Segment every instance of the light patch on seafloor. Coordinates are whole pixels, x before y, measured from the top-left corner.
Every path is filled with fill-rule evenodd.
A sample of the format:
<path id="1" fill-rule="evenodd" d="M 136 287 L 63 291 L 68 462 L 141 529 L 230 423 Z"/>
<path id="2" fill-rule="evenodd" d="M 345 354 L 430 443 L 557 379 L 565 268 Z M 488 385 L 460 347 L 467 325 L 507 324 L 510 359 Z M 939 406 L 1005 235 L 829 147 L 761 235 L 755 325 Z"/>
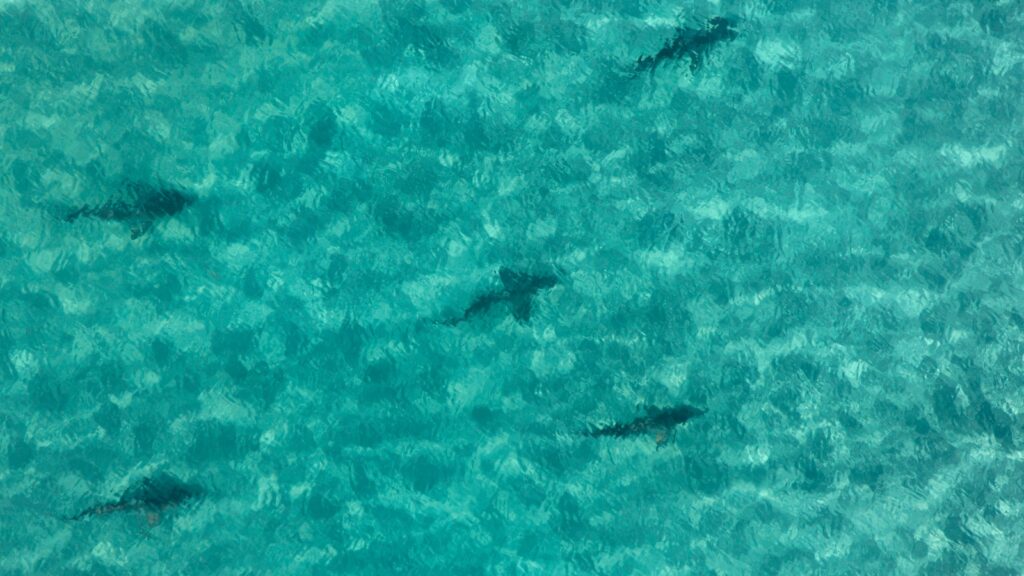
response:
<path id="1" fill-rule="evenodd" d="M 533 353 L 531 357 L 531 371 L 539 377 L 543 378 L 547 378 L 568 373 L 572 369 L 575 364 L 575 354 L 563 346 L 553 345 L 542 350 L 538 350 Z"/>
<path id="2" fill-rule="evenodd" d="M 835 80 L 844 78 L 854 73 L 857 68 L 857 62 L 855 56 L 847 51 L 842 53 L 834 54 L 826 62 L 819 75 L 829 79 Z"/>
<path id="3" fill-rule="evenodd" d="M 203 420 L 212 420 L 222 422 L 244 422 L 252 419 L 254 415 L 247 405 L 230 395 L 229 390 L 222 385 L 218 384 L 200 393 L 198 398 L 200 409 L 197 414 L 197 418 Z"/>
<path id="4" fill-rule="evenodd" d="M 558 221 L 553 217 L 540 219 L 530 224 L 528 228 L 528 236 L 532 239 L 542 239 L 551 237 L 558 231 Z"/>
<path id="5" fill-rule="evenodd" d="M 908 318 L 915 318 L 934 301 L 934 295 L 928 292 L 920 290 L 903 290 L 891 294 L 892 298 L 902 311 Z"/>
<path id="6" fill-rule="evenodd" d="M 1024 63 L 1024 51 L 1020 51 L 1020 46 L 1009 42 L 999 42 L 996 47 L 995 53 L 993 57 L 991 70 L 995 75 L 1000 76 L 1004 75 L 1011 70 Z"/>
<path id="7" fill-rule="evenodd" d="M 122 566 L 126 566 L 128 559 L 124 550 L 107 541 L 100 541 L 92 548 L 92 556 L 105 565 Z"/>
<path id="8" fill-rule="evenodd" d="M 749 446 L 744 449 L 744 455 L 745 461 L 749 464 L 758 465 L 762 465 L 767 463 L 771 457 L 771 447 L 763 443 L 756 446 Z"/>
<path id="9" fill-rule="evenodd" d="M 59 255 L 58 250 L 39 250 L 32 253 L 27 262 L 34 272 L 39 273 L 46 273 L 52 270 Z"/>
<path id="10" fill-rule="evenodd" d="M 97 349 L 98 344 L 91 333 L 76 332 L 73 337 L 72 343 L 69 350 L 70 356 L 77 361 L 82 361 L 94 355 Z"/>
<path id="11" fill-rule="evenodd" d="M 279 506 L 281 502 L 281 491 L 278 479 L 276 474 L 271 473 L 270 475 L 260 477 L 257 481 L 257 496 L 250 508 L 254 510 Z"/>
<path id="12" fill-rule="evenodd" d="M 231 327 L 244 327 L 253 328 L 262 325 L 275 310 L 261 301 L 255 301 L 247 300 L 232 318 Z"/>
<path id="13" fill-rule="evenodd" d="M 760 153 L 755 150 L 750 149 L 746 149 L 733 156 L 732 161 L 732 167 L 728 174 L 728 179 L 732 182 L 739 182 L 752 179 L 758 176 L 761 172 L 764 162 Z"/>
<path id="14" fill-rule="evenodd" d="M 900 81 L 902 77 L 902 70 L 896 65 L 878 65 L 870 74 L 869 81 L 871 91 L 875 96 L 890 97 L 895 96 L 898 92 Z"/>
<path id="15" fill-rule="evenodd" d="M 446 244 L 446 251 L 449 258 L 453 259 L 457 259 L 462 256 L 469 255 L 468 244 L 462 239 L 457 239 L 453 238 Z"/>
<path id="16" fill-rule="evenodd" d="M 871 114 L 867 114 L 861 119 L 860 126 L 861 131 L 872 136 L 886 136 L 889 140 L 898 134 L 899 122 L 899 118 L 896 111 L 886 110 Z"/>
<path id="17" fill-rule="evenodd" d="M 184 222 L 179 219 L 169 219 L 160 226 L 162 236 L 169 240 L 174 240 L 184 242 L 194 240 L 196 237 L 195 231 Z"/>
<path id="18" fill-rule="evenodd" d="M 418 277 L 414 280 L 402 283 L 401 290 L 409 299 L 413 306 L 422 314 L 433 312 L 436 308 L 439 297 L 450 290 L 459 288 L 451 277 L 435 274 Z"/>
<path id="19" fill-rule="evenodd" d="M 993 165 L 1000 165 L 1003 157 L 1006 151 L 1006 145 L 999 145 L 968 147 L 958 144 L 947 144 L 940 149 L 940 153 L 944 156 L 956 161 L 964 167 L 973 167 L 985 163 Z"/>
<path id="20" fill-rule="evenodd" d="M 257 348 L 260 357 L 271 363 L 271 365 L 280 365 L 286 359 L 286 347 L 282 336 L 276 333 L 266 330 L 260 332 L 256 340 Z"/>
<path id="21" fill-rule="evenodd" d="M 107 397 L 110 402 L 122 410 L 128 408 L 132 403 L 134 396 L 133 392 L 128 391 L 119 395 L 111 394 Z"/>
<path id="22" fill-rule="evenodd" d="M 704 201 L 691 210 L 694 214 L 700 217 L 715 220 L 722 220 L 732 207 L 725 199 L 719 197 L 715 197 Z"/>
<path id="23" fill-rule="evenodd" d="M 95 304 L 93 300 L 78 286 L 71 286 L 59 285 L 54 287 L 54 292 L 57 296 L 60 302 L 62 310 L 67 314 L 72 316 L 85 314 L 93 311 Z"/>
<path id="24" fill-rule="evenodd" d="M 844 364 L 841 369 L 845 378 L 855 387 L 860 385 L 862 376 L 869 367 L 868 363 L 862 360 L 854 360 Z"/>
<path id="25" fill-rule="evenodd" d="M 689 367 L 687 363 L 678 359 L 666 359 L 656 368 L 653 377 L 659 383 L 672 393 L 677 394 L 683 391 L 686 387 Z"/>
<path id="26" fill-rule="evenodd" d="M 641 262 L 645 265 L 659 270 L 665 273 L 676 274 L 683 272 L 690 267 L 692 260 L 682 249 L 670 247 L 665 249 L 655 249 L 644 251 L 639 254 Z"/>
<path id="27" fill-rule="evenodd" d="M 786 218 L 794 222 L 803 223 L 812 223 L 819 222 L 830 213 L 815 202 L 808 201 L 803 203 L 798 207 L 795 206 L 788 209 L 784 214 Z"/>
<path id="28" fill-rule="evenodd" d="M 483 394 L 490 388 L 490 376 L 489 371 L 478 369 L 470 369 L 463 377 L 453 381 L 447 386 L 449 402 L 456 407 L 461 408 L 471 405 Z"/>
<path id="29" fill-rule="evenodd" d="M 22 349 L 12 351 L 9 355 L 10 361 L 20 380 L 29 380 L 35 377 L 39 373 L 40 367 L 39 361 L 31 351 Z"/>
<path id="30" fill-rule="evenodd" d="M 799 60 L 800 56 L 800 48 L 794 43 L 778 38 L 763 39 L 758 41 L 754 50 L 755 56 L 760 63 L 771 69 L 776 69 L 781 67 L 790 68 L 795 67 Z"/>
<path id="31" fill-rule="evenodd" d="M 159 374 L 152 370 L 140 370 L 135 375 L 135 380 L 138 384 L 140 389 L 151 389 L 161 382 L 161 378 Z"/>

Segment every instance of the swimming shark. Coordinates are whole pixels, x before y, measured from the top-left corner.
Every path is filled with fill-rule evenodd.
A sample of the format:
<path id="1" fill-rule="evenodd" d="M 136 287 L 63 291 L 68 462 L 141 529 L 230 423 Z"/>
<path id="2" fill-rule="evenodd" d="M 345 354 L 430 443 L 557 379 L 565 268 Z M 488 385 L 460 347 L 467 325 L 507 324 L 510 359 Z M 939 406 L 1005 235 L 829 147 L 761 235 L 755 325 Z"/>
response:
<path id="1" fill-rule="evenodd" d="M 657 445 L 661 446 L 668 441 L 670 434 L 678 425 L 684 424 L 689 420 L 703 415 L 706 411 L 684 404 L 667 408 L 647 407 L 646 414 L 627 423 L 615 423 L 586 430 L 583 434 L 590 437 L 608 437 L 621 438 L 654 433 Z"/>
<path id="2" fill-rule="evenodd" d="M 130 181 L 123 185 L 118 195 L 97 206 L 85 206 L 72 211 L 63 219 L 67 222 L 73 222 L 82 217 L 88 217 L 111 221 L 125 222 L 131 225 L 131 238 L 136 239 L 147 233 L 158 219 L 175 216 L 193 203 L 196 198 L 173 187 L 164 185 L 154 186 L 146 183 Z"/>
<path id="3" fill-rule="evenodd" d="M 709 20 L 703 28 L 676 28 L 675 36 L 671 41 L 667 41 L 661 50 L 652 56 L 641 56 L 636 62 L 636 72 L 650 71 L 652 74 L 661 63 L 667 60 L 676 60 L 685 56 L 689 58 L 691 71 L 696 71 L 701 67 L 706 56 L 714 46 L 722 42 L 731 40 L 737 37 L 737 32 L 733 27 L 735 22 L 729 18 L 721 17 L 716 17 Z"/>
<path id="4" fill-rule="evenodd" d="M 78 521 L 89 517 L 102 516 L 124 511 L 142 511 L 147 513 L 150 523 L 154 523 L 161 511 L 181 505 L 190 500 L 201 498 L 205 492 L 200 485 L 183 482 L 168 473 L 161 473 L 151 477 L 145 477 L 138 483 L 128 488 L 117 501 L 103 503 L 88 508 L 69 518 L 69 520 Z"/>
<path id="5" fill-rule="evenodd" d="M 558 283 L 557 277 L 550 275 L 535 275 L 522 272 L 518 272 L 506 267 L 501 267 L 498 272 L 502 285 L 500 290 L 487 293 L 474 300 L 461 316 L 443 322 L 450 326 L 454 326 L 471 318 L 487 311 L 497 304 L 507 303 L 514 318 L 521 323 L 528 322 L 530 318 L 533 298 L 539 291 L 553 287 Z"/>

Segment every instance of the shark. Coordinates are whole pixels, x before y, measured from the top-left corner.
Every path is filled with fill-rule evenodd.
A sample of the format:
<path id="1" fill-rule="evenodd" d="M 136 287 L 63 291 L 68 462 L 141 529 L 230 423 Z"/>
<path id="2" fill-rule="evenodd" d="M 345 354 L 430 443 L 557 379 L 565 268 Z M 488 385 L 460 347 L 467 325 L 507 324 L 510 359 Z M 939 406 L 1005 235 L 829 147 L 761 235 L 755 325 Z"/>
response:
<path id="1" fill-rule="evenodd" d="M 151 477 L 146 477 L 123 492 L 118 500 L 94 505 L 68 518 L 73 521 L 77 521 L 92 517 L 105 516 L 118 512 L 131 511 L 145 512 L 151 524 L 155 523 L 162 511 L 180 506 L 191 500 L 201 498 L 205 492 L 200 485 L 184 482 L 169 473 L 160 473 Z"/>
<path id="2" fill-rule="evenodd" d="M 735 39 L 738 35 L 734 27 L 734 20 L 723 17 L 714 17 L 707 21 L 703 28 L 676 28 L 675 36 L 669 41 L 654 55 L 641 56 L 636 63 L 636 72 L 650 71 L 652 75 L 659 65 L 668 60 L 677 60 L 685 57 L 689 58 L 691 71 L 696 71 L 701 68 L 707 55 L 713 47 L 721 43 Z"/>
<path id="3" fill-rule="evenodd" d="M 99 205 L 93 206 L 84 206 L 74 210 L 65 216 L 64 221 L 71 223 L 83 217 L 128 223 L 131 227 L 131 239 L 137 239 L 150 230 L 157 220 L 175 216 L 195 202 L 195 197 L 172 186 L 162 185 L 153 185 L 141 182 L 129 181 L 122 186 L 118 195 Z"/>
<path id="4" fill-rule="evenodd" d="M 501 267 L 498 274 L 502 284 L 501 289 L 484 294 L 478 297 L 466 308 L 461 316 L 443 322 L 450 326 L 454 326 L 486 312 L 496 305 L 505 304 L 509 307 L 512 315 L 519 323 L 526 323 L 530 319 L 533 299 L 539 291 L 551 288 L 558 284 L 557 276 L 544 274 L 537 275 L 516 271 L 506 267 Z"/>
<path id="5" fill-rule="evenodd" d="M 587 437 L 605 437 L 622 438 L 654 433 L 656 442 L 659 447 L 667 442 L 672 431 L 678 426 L 684 424 L 691 419 L 704 415 L 706 411 L 684 404 L 665 408 L 647 407 L 644 415 L 625 423 L 615 423 L 608 425 L 590 428 L 582 433 Z"/>

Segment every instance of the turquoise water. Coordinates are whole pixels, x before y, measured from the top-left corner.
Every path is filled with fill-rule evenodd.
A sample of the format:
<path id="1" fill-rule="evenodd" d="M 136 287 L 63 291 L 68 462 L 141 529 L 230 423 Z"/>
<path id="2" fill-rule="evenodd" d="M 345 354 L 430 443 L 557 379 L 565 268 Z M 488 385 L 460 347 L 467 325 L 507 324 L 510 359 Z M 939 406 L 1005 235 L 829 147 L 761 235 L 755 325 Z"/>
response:
<path id="1" fill-rule="evenodd" d="M 1024 266 L 1024 8 L 1019 1 L 721 2 L 224 1 L 0 1 L 0 574 L 859 574 L 1020 574 L 1024 561 Z M 119 497 L 158 473 L 203 486 L 203 496 L 168 508 L 66 518 Z M 637 64 L 719 15 L 735 23 L 736 38 L 711 44 L 694 67 L 685 53 L 639 73 Z M 681 404 L 707 411 L 680 426 L 622 437 L 587 437 L 582 432 Z M 502 285 L 502 269 L 558 279 L 530 294 L 528 319 Z M 142 202 L 161 189 L 189 198 L 173 211 Z"/>

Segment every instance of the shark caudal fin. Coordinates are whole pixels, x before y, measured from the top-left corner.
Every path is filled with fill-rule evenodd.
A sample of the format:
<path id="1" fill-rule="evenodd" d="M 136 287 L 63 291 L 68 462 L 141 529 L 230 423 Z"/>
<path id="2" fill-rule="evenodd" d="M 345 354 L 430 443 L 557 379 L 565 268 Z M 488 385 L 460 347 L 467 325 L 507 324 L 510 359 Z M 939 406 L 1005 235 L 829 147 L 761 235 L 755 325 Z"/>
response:
<path id="1" fill-rule="evenodd" d="M 542 289 L 551 288 L 558 284 L 558 280 L 556 276 L 548 274 L 535 275 L 523 272 L 518 272 L 506 267 L 499 268 L 499 276 L 506 292 L 513 295 L 518 294 L 534 293 Z"/>

